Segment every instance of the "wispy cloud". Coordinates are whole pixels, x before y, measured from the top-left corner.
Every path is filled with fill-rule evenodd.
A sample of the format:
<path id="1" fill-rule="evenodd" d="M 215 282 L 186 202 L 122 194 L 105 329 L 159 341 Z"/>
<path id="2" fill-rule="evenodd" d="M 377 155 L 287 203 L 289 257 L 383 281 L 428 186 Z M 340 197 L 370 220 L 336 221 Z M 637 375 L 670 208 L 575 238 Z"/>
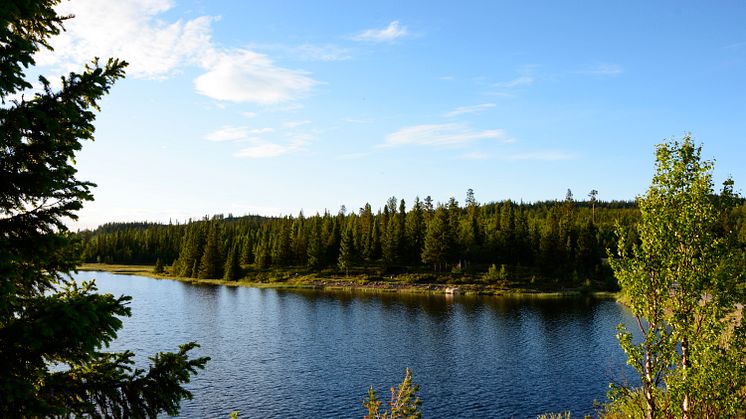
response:
<path id="1" fill-rule="evenodd" d="M 60 15 L 75 15 L 74 19 L 65 22 L 66 31 L 50 39 L 54 52 L 43 50 L 34 57 L 38 64 L 62 72 L 78 69 L 93 57 L 117 57 L 130 62 L 127 72 L 128 77 L 147 79 L 165 79 L 190 67 L 197 67 L 205 72 L 194 81 L 198 93 L 220 101 L 255 103 L 265 105 L 294 102 L 308 93 L 317 83 L 307 72 L 280 67 L 266 56 L 246 49 L 227 49 L 217 46 L 212 39 L 212 26 L 219 18 L 208 16 L 201 16 L 188 20 L 167 21 L 163 14 L 174 8 L 174 2 L 167 0 L 121 0 L 115 1 L 77 0 L 73 2 L 61 2 L 56 8 Z"/>
<path id="2" fill-rule="evenodd" d="M 318 44 L 304 44 L 291 48 L 292 51 L 297 58 L 310 61 L 322 61 L 326 62 L 347 60 L 352 57 L 350 50 L 336 45 L 330 44 L 316 45 Z"/>
<path id="3" fill-rule="evenodd" d="M 299 127 L 305 125 L 309 124 L 313 121 L 309 120 L 299 120 L 297 121 L 289 121 L 284 123 L 283 126 L 285 128 L 291 129 Z"/>
<path id="4" fill-rule="evenodd" d="M 730 50 L 736 50 L 744 48 L 746 48 L 746 41 L 742 42 L 738 42 L 726 45 L 722 47 L 723 49 Z"/>
<path id="5" fill-rule="evenodd" d="M 253 43 L 246 46 L 247 49 L 262 51 L 293 60 L 310 61 L 318 61 L 327 62 L 348 60 L 352 58 L 352 51 L 348 48 L 329 43 L 318 44 L 312 43 L 305 43 L 298 45 L 292 45 L 276 43 Z"/>
<path id="6" fill-rule="evenodd" d="M 302 134 L 290 138 L 284 142 L 274 142 L 257 140 L 251 146 L 245 147 L 237 151 L 234 155 L 240 158 L 251 158 L 255 159 L 264 158 L 273 158 L 298 152 L 304 150 L 305 146 L 313 139 L 309 134 Z"/>
<path id="7" fill-rule="evenodd" d="M 528 76 L 521 76 L 514 79 L 504 82 L 500 82 L 493 84 L 494 87 L 511 89 L 510 88 L 524 87 L 528 86 L 533 84 L 535 80 L 534 77 Z"/>
<path id="8" fill-rule="evenodd" d="M 425 124 L 405 127 L 387 136 L 382 146 L 387 147 L 403 146 L 408 145 L 431 146 L 462 146 L 475 141 L 485 139 L 491 139 L 502 142 L 512 142 L 513 140 L 502 130 L 475 130 L 464 124 Z"/>
<path id="9" fill-rule="evenodd" d="M 73 2 L 62 2 L 55 8 L 61 16 L 74 14 L 75 18 L 65 22 L 66 30 L 51 39 L 50 43 L 54 51 L 43 50 L 35 57 L 38 64 L 53 66 L 62 71 L 77 69 L 94 57 L 117 57 L 130 62 L 127 72 L 128 77 L 151 79 L 164 78 L 174 73 L 183 64 L 194 60 L 195 56 L 210 46 L 211 24 L 218 19 L 207 16 L 201 16 L 187 21 L 165 22 L 157 17 L 172 8 L 172 2 L 161 0 L 125 0 L 113 2 L 103 2 L 95 0 L 81 0 Z"/>
<path id="10" fill-rule="evenodd" d="M 258 128 L 250 130 L 249 133 L 256 135 L 271 133 L 275 132 L 275 129 L 270 127 L 265 127 L 263 128 Z"/>
<path id="11" fill-rule="evenodd" d="M 247 50 L 234 50 L 224 53 L 218 53 L 214 58 L 206 59 L 208 71 L 195 79 L 194 84 L 197 92 L 217 100 L 233 102 L 249 102 L 264 105 L 269 105 L 293 101 L 301 97 L 308 92 L 318 83 L 305 72 L 297 70 L 291 70 L 276 66 L 267 56 Z"/>
<path id="12" fill-rule="evenodd" d="M 248 127 L 225 126 L 221 128 L 206 135 L 205 139 L 216 142 L 231 141 L 236 141 L 248 138 L 249 132 Z"/>
<path id="13" fill-rule="evenodd" d="M 248 127 L 242 126 L 238 127 L 234 126 L 225 126 L 207 134 L 204 138 L 210 141 L 217 142 L 250 140 L 254 136 L 265 134 L 269 134 L 275 132 L 275 128 L 268 127 L 251 129 Z"/>
<path id="14" fill-rule="evenodd" d="M 476 105 L 468 106 L 464 106 L 458 107 L 451 111 L 443 115 L 446 117 L 453 117 L 465 114 L 474 113 L 479 113 L 485 110 L 496 107 L 495 103 L 484 103 Z"/>
<path id="15" fill-rule="evenodd" d="M 388 27 L 381 29 L 367 29 L 353 36 L 350 38 L 357 41 L 374 42 L 378 43 L 383 42 L 392 42 L 400 38 L 407 37 L 409 33 L 406 27 L 401 25 L 399 21 L 396 20 L 389 23 Z"/>
<path id="16" fill-rule="evenodd" d="M 577 73 L 583 74 L 602 77 L 610 77 L 617 76 L 623 73 L 624 69 L 621 65 L 612 63 L 602 63 L 580 71 Z"/>
<path id="17" fill-rule="evenodd" d="M 277 157 L 292 152 L 293 150 L 290 146 L 272 143 L 263 143 L 244 148 L 235 153 L 235 157 L 254 158 L 264 158 Z"/>

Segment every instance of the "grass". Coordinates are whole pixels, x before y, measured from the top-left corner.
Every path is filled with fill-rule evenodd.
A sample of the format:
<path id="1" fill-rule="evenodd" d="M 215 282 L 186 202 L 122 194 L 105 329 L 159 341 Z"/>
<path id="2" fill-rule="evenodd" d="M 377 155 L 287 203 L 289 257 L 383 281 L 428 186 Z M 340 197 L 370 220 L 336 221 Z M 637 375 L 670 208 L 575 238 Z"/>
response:
<path id="1" fill-rule="evenodd" d="M 298 271 L 294 269 L 254 271 L 248 273 L 246 277 L 238 281 L 230 281 L 219 279 L 184 278 L 171 275 L 167 272 L 162 274 L 155 274 L 153 265 L 125 265 L 90 263 L 84 263 L 78 267 L 78 271 L 103 271 L 116 274 L 145 276 L 150 278 L 176 280 L 192 284 L 237 286 L 265 288 L 308 289 L 322 289 L 383 293 L 393 292 L 406 293 L 424 293 L 445 294 L 447 289 L 456 289 L 456 293 L 470 295 L 529 296 L 533 298 L 556 298 L 581 295 L 591 295 L 598 298 L 615 298 L 617 293 L 605 292 L 589 292 L 583 289 L 563 289 L 555 291 L 540 290 L 528 287 L 524 284 L 506 281 L 501 281 L 496 284 L 489 284 L 469 282 L 475 280 L 479 281 L 478 277 L 460 275 L 455 282 L 449 275 L 437 277 L 431 274 L 403 274 L 395 276 L 385 276 L 357 273 L 346 277 L 332 271 L 312 272 Z"/>

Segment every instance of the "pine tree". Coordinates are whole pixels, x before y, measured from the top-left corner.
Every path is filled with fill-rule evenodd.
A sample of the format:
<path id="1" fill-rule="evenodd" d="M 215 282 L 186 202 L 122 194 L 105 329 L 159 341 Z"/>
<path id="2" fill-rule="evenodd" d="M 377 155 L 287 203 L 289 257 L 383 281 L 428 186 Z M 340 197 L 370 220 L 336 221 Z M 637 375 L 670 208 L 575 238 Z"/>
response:
<path id="1" fill-rule="evenodd" d="M 224 263 L 219 242 L 220 241 L 217 221 L 213 221 L 209 223 L 207 240 L 201 257 L 198 272 L 198 277 L 202 279 L 215 279 L 223 277 L 223 267 Z"/>
<path id="2" fill-rule="evenodd" d="M 252 237 L 254 232 L 250 231 L 244 236 L 241 245 L 242 245 L 241 249 L 240 264 L 247 265 L 254 263 L 253 242 Z"/>
<path id="3" fill-rule="evenodd" d="M 371 263 L 374 258 L 375 248 L 373 233 L 375 224 L 370 204 L 366 203 L 364 207 L 360 209 L 360 242 L 358 247 L 361 251 L 361 254 L 366 267 Z"/>
<path id="4" fill-rule="evenodd" d="M 345 276 L 348 276 L 349 272 L 353 259 L 353 252 L 352 227 L 350 222 L 347 226 L 343 231 L 338 260 L 338 268 L 345 272 Z"/>
<path id="5" fill-rule="evenodd" d="M 320 233 L 320 228 L 318 220 L 318 216 L 311 221 L 309 228 L 308 237 L 309 237 L 307 251 L 307 264 L 309 268 L 316 269 L 321 268 L 324 262 L 323 257 L 324 253 L 324 249 L 321 242 Z"/>
<path id="6" fill-rule="evenodd" d="M 188 352 L 197 345 L 191 343 L 181 346 L 178 352 L 157 354 L 148 369 L 133 369 L 133 352 L 109 353 L 100 350 L 116 338 L 116 333 L 122 326 L 121 317 L 130 315 L 129 297 L 96 293 L 95 282 L 76 283 L 68 274 L 76 267 L 77 257 L 65 219 L 75 219 L 84 202 L 92 200 L 92 183 L 78 180 L 73 163 L 82 141 L 93 139 L 95 112 L 99 101 L 124 74 L 125 62 L 110 59 L 104 63 L 95 60 L 80 73 L 72 73 L 62 78 L 61 89 L 55 92 L 44 77 L 39 78 L 43 88 L 32 99 L 4 100 L 33 86 L 25 78 L 24 69 L 34 65 L 33 55 L 47 45 L 50 37 L 61 32 L 63 20 L 54 10 L 56 0 L 5 0 L 0 9 L 0 98 L 5 104 L 0 109 L 0 273 L 0 417 L 86 416 L 91 417 L 155 417 L 159 412 L 178 414 L 180 400 L 192 396 L 183 386 L 197 370 L 204 367 L 207 358 L 190 359 Z"/>
<path id="7" fill-rule="evenodd" d="M 421 419 L 422 413 L 418 409 L 422 402 L 416 394 L 419 389 L 419 385 L 413 383 L 411 371 L 407 368 L 405 372 L 405 377 L 402 383 L 395 388 L 390 389 L 391 396 L 388 405 L 388 409 L 381 412 L 381 402 L 377 397 L 374 389 L 370 387 L 368 393 L 368 398 L 362 403 L 368 412 L 364 419 Z"/>
<path id="8" fill-rule="evenodd" d="M 426 230 L 424 212 L 424 207 L 417 196 L 410 212 L 406 214 L 405 227 L 405 239 L 407 250 L 408 260 L 412 263 L 419 263 Z"/>
<path id="9" fill-rule="evenodd" d="M 165 271 L 163 263 L 161 259 L 159 258 L 157 258 L 156 263 L 153 270 L 153 273 L 157 274 L 161 274 Z"/>
<path id="10" fill-rule="evenodd" d="M 436 210 L 427 228 L 422 254 L 422 261 L 423 263 L 432 265 L 435 271 L 439 271 L 446 264 L 448 256 L 451 252 L 452 244 L 448 212 L 445 207 L 439 206 Z"/>
<path id="11" fill-rule="evenodd" d="M 241 270 L 240 261 L 239 244 L 235 243 L 232 247 L 232 249 L 227 258 L 224 269 L 224 274 L 223 279 L 231 281 L 235 281 L 241 278 Z"/>

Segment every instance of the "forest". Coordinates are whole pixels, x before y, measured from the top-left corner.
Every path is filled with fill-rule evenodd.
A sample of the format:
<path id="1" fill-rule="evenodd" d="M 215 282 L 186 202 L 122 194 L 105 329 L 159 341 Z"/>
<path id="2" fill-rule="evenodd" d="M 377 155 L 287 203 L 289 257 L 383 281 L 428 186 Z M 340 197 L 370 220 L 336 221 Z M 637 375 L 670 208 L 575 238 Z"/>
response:
<path id="1" fill-rule="evenodd" d="M 430 197 L 416 198 L 409 208 L 405 201 L 391 196 L 382 208 L 374 211 L 369 203 L 355 212 L 349 212 L 343 207 L 336 213 L 275 217 L 218 215 L 181 223 L 109 223 L 94 230 L 78 232 L 84 263 L 155 265 L 158 271 L 185 278 L 220 279 L 281 280 L 302 272 L 334 275 L 401 276 L 412 281 L 429 282 L 495 282 L 507 280 L 530 283 L 536 287 L 589 286 L 599 289 L 614 289 L 616 285 L 606 260 L 607 250 L 616 251 L 618 231 L 624 231 L 630 246 L 634 245 L 639 211 L 634 201 L 598 201 L 593 190 L 585 201 L 576 201 L 569 189 L 564 200 L 524 203 L 509 200 L 480 204 L 469 189 L 463 206 L 454 197 L 445 203 L 434 203 Z M 746 233 L 743 221 L 746 207 L 742 205 L 724 223 L 723 228 L 739 230 L 742 243 Z"/>

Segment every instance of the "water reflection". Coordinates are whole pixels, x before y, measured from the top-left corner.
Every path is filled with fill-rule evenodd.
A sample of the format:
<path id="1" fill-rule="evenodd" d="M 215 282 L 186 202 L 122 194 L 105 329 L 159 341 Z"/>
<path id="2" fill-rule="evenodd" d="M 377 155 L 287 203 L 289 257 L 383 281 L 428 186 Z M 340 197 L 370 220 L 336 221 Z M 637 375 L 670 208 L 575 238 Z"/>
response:
<path id="1" fill-rule="evenodd" d="M 594 399 L 603 399 L 610 374 L 623 370 L 624 358 L 614 338 L 614 326 L 626 316 L 615 302 L 580 298 L 507 298 L 358 292 L 214 287 L 99 273 L 82 273 L 80 278 L 95 276 L 102 291 L 133 295 L 133 317 L 125 320 L 125 327 L 112 348 L 137 350 L 141 357 L 165 350 L 173 350 L 181 343 L 194 339 L 202 345 L 200 352 L 214 358 L 191 385 L 196 399 L 183 403 L 183 417 L 226 417 L 232 409 L 239 409 L 245 417 L 351 417 L 363 415 L 360 404 L 370 384 L 384 393 L 389 386 L 401 381 L 405 366 L 415 371 L 415 381 L 422 385 L 421 395 L 425 417 L 533 417 L 542 412 L 572 409 L 574 416 L 592 412 Z"/>

